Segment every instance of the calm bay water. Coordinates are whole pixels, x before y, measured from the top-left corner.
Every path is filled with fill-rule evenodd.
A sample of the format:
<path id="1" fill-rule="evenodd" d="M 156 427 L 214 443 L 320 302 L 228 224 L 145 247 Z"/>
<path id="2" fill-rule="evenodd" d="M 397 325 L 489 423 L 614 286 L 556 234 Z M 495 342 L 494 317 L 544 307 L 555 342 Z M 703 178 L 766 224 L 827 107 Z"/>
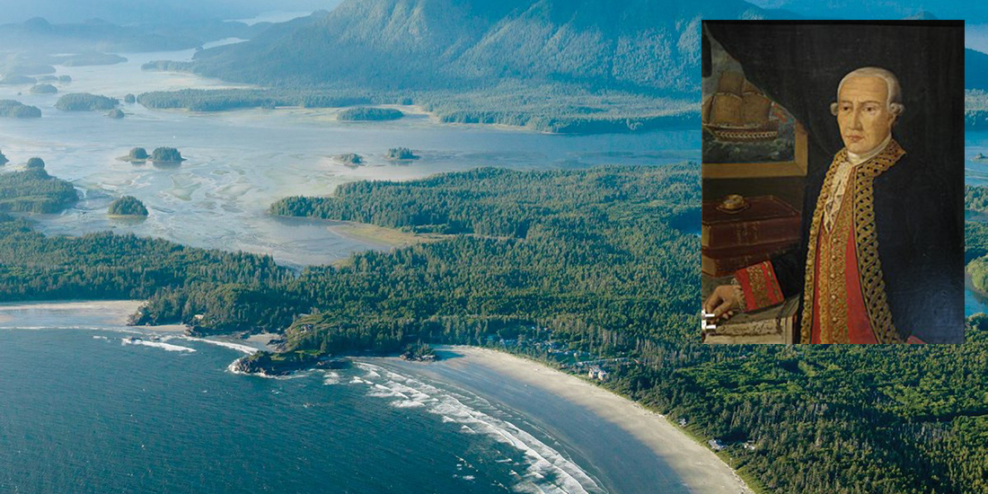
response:
<path id="1" fill-rule="evenodd" d="M 191 246 L 242 250 L 273 255 L 280 263 L 296 265 L 326 264 L 360 250 L 385 247 L 342 236 L 322 222 L 284 221 L 265 213 L 271 203 L 290 195 L 328 195 L 341 183 L 357 180 L 403 180 L 484 166 L 535 169 L 579 167 L 602 164 L 658 164 L 699 158 L 699 141 L 694 131 L 660 132 L 636 135 L 562 136 L 491 127 L 440 124 L 411 107 L 407 117 L 390 123 L 352 123 L 335 121 L 335 110 L 315 109 L 248 110 L 204 114 L 181 111 L 149 110 L 138 104 L 121 105 L 128 117 L 121 120 L 106 119 L 103 112 L 62 112 L 53 107 L 60 95 L 32 95 L 28 86 L 0 86 L 0 99 L 14 99 L 41 108 L 44 117 L 32 120 L 3 120 L 0 124 L 0 147 L 16 167 L 34 155 L 45 159 L 50 174 L 72 181 L 85 195 L 79 205 L 63 214 L 42 219 L 38 227 L 46 233 L 75 235 L 108 229 L 168 239 Z M 89 92 L 122 99 L 128 93 L 189 88 L 222 88 L 230 85 L 190 75 L 140 71 L 141 64 L 154 59 L 188 60 L 194 52 L 127 54 L 128 63 L 95 67 L 58 67 L 59 74 L 70 74 L 74 82 L 58 85 L 60 92 Z M 177 147 L 188 160 L 178 167 L 137 166 L 116 159 L 135 147 L 155 148 L 161 146 Z M 105 210 L 111 200 L 122 195 L 133 195 L 149 206 L 150 218 L 137 223 L 106 219 Z M 410 147 L 422 158 L 396 165 L 383 157 L 391 147 Z M 363 155 L 368 165 L 351 169 L 337 162 L 333 156 L 353 152 Z"/>

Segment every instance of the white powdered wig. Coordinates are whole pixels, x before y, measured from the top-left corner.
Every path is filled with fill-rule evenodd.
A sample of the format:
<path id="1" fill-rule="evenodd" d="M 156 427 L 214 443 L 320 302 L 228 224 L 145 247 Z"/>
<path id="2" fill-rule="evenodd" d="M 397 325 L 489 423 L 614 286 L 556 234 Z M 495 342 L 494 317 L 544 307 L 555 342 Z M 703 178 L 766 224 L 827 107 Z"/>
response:
<path id="1" fill-rule="evenodd" d="M 894 73 L 886 69 L 877 67 L 861 67 L 845 75 L 840 82 L 838 88 L 838 101 L 839 99 L 840 91 L 846 81 L 854 77 L 879 77 L 887 83 L 888 91 L 887 106 L 891 114 L 898 116 L 902 114 L 905 110 L 905 106 L 901 103 L 901 87 L 897 78 Z M 838 103 L 835 102 L 830 105 L 831 113 L 836 116 L 838 113 Z"/>

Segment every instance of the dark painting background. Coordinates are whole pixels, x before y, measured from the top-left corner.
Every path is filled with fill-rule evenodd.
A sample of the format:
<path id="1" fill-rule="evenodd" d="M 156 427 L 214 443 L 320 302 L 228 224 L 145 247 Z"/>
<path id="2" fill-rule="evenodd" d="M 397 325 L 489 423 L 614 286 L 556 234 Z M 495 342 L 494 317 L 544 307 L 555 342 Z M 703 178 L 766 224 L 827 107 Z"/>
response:
<path id="1" fill-rule="evenodd" d="M 907 152 L 909 177 L 893 177 L 892 169 L 885 174 L 895 181 L 891 191 L 882 189 L 883 176 L 876 179 L 876 213 L 881 223 L 883 200 L 879 195 L 911 194 L 909 199 L 896 205 L 892 222 L 896 232 L 879 223 L 879 244 L 888 247 L 890 236 L 914 236 L 911 249 L 880 250 L 886 283 L 916 288 L 907 300 L 891 300 L 895 325 L 916 327 L 915 333 L 929 342 L 963 342 L 963 316 L 964 30 L 962 21 L 816 22 L 776 21 L 705 21 L 704 31 L 718 41 L 743 66 L 746 78 L 787 109 L 804 125 L 808 132 L 808 170 L 803 211 L 803 237 L 805 241 L 822 181 L 835 153 L 843 147 L 836 118 L 829 112 L 842 76 L 858 67 L 875 66 L 891 70 L 900 80 L 905 108 L 893 131 L 893 136 Z M 704 59 L 703 68 L 707 70 L 710 62 Z"/>

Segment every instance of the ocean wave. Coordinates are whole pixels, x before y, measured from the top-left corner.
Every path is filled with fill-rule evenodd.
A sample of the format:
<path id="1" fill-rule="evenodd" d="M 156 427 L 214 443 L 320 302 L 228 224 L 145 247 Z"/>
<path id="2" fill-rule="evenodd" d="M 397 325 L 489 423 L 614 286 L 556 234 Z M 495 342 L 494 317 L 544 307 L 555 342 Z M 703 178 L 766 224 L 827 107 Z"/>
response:
<path id="1" fill-rule="evenodd" d="M 340 376 L 337 372 L 331 371 L 325 371 L 323 381 L 324 385 L 336 385 L 340 383 Z"/>
<path id="2" fill-rule="evenodd" d="M 247 345 L 215 340 L 204 338 L 200 338 L 181 335 L 177 337 L 189 341 L 195 341 L 232 349 L 249 355 L 253 354 L 258 351 L 258 349 Z"/>
<path id="3" fill-rule="evenodd" d="M 138 338 L 121 338 L 122 345 L 139 345 L 164 349 L 165 351 L 182 352 L 195 352 L 196 350 L 192 348 L 175 345 L 158 341 L 149 341 Z"/>
<path id="4" fill-rule="evenodd" d="M 364 379 L 354 378 L 352 382 L 369 384 L 368 396 L 392 399 L 391 405 L 399 408 L 422 407 L 430 413 L 439 415 L 443 421 L 461 424 L 461 433 L 472 434 L 482 434 L 498 442 L 508 445 L 524 454 L 526 466 L 525 474 L 519 474 L 517 482 L 513 487 L 516 492 L 546 494 L 593 494 L 606 492 L 592 477 L 576 464 L 554 449 L 512 423 L 487 414 L 469 406 L 451 392 L 440 389 L 410 377 L 398 374 L 372 364 L 356 363 L 357 367 L 365 371 Z M 381 382 L 371 382 L 372 374 L 378 375 Z"/>

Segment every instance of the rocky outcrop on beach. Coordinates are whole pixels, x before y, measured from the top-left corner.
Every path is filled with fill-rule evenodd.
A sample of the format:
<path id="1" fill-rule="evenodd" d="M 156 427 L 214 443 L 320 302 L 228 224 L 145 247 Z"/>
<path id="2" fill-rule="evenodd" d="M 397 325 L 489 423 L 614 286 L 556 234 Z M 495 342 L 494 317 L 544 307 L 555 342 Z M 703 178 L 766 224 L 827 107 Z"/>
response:
<path id="1" fill-rule="evenodd" d="M 322 369 L 331 370 L 348 368 L 352 362 L 346 358 L 334 358 L 329 356 L 300 351 L 281 353 L 275 353 L 259 351 L 251 355 L 240 358 L 231 365 L 233 372 L 266 376 L 285 376 L 302 370 L 315 369 Z"/>

